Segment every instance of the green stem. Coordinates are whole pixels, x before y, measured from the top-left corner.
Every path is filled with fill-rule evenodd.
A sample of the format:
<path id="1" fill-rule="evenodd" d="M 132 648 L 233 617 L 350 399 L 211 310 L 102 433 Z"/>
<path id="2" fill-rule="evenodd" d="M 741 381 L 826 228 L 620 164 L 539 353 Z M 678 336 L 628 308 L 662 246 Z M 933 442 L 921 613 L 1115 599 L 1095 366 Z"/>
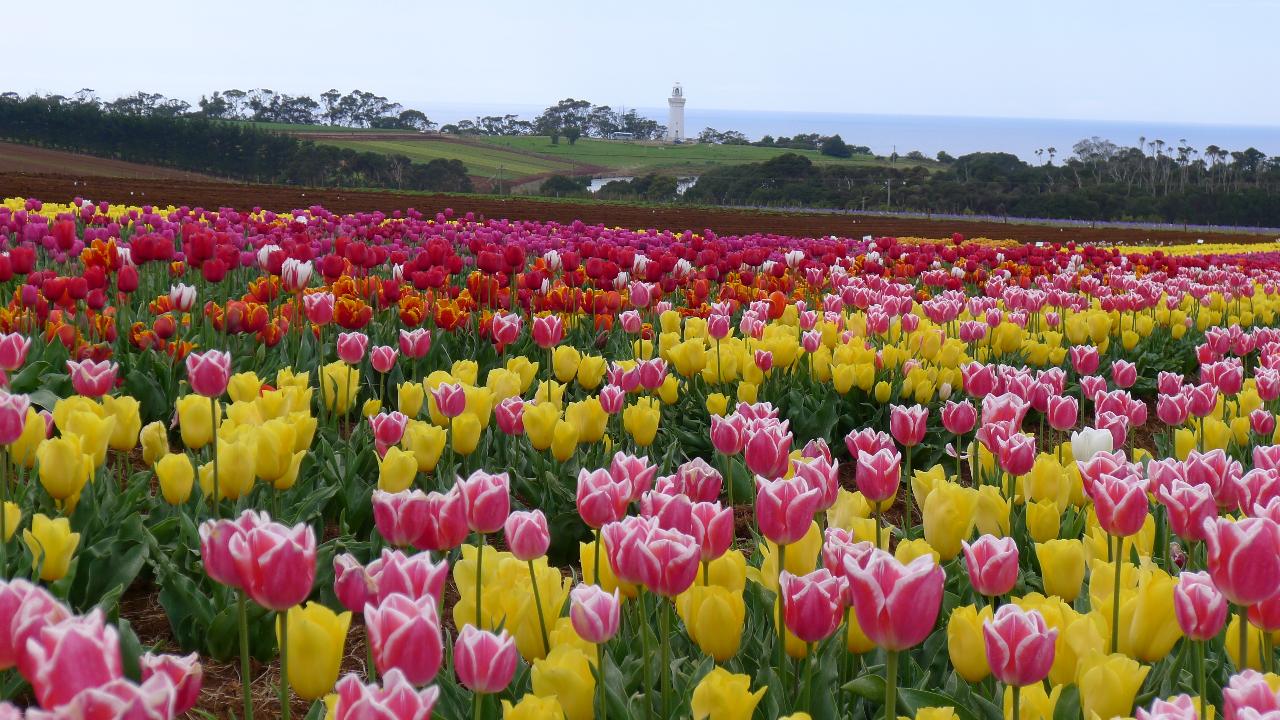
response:
<path id="1" fill-rule="evenodd" d="M 481 630 L 485 629 L 483 623 L 481 611 L 483 573 L 482 575 L 484 551 L 486 543 L 485 535 L 482 533 L 477 533 L 478 537 L 476 575 L 475 610 L 476 627 Z"/>
<path id="2" fill-rule="evenodd" d="M 1242 671 L 1248 667 L 1248 631 L 1249 623 L 1247 615 L 1247 606 L 1241 605 L 1238 610 L 1239 622 L 1239 664 L 1238 671 Z"/>
<path id="3" fill-rule="evenodd" d="M 905 496 L 904 537 L 909 540 L 912 536 L 913 523 L 914 519 L 913 502 L 913 495 L 911 482 L 913 446 L 907 446 L 905 455 L 906 467 L 906 471 L 904 476 L 905 482 Z"/>
<path id="4" fill-rule="evenodd" d="M 1198 641 L 1196 644 L 1197 666 L 1196 672 L 1197 676 L 1197 690 L 1199 698 L 1199 718 L 1206 718 L 1207 702 L 1206 698 L 1207 690 L 1206 663 L 1206 641 Z"/>
<path id="5" fill-rule="evenodd" d="M 594 553 L 594 577 L 596 585 L 602 587 L 601 550 L 602 541 L 600 528 L 596 528 L 594 532 L 595 536 Z"/>
<path id="6" fill-rule="evenodd" d="M 0 578 L 7 578 L 7 545 L 8 539 L 7 516 L 7 505 L 9 501 L 9 495 L 8 491 L 9 479 L 8 447 L 4 446 L 3 450 L 0 450 Z"/>
<path id="7" fill-rule="evenodd" d="M 651 656 L 647 628 L 648 617 L 646 600 L 648 593 L 641 587 L 639 596 L 637 629 L 641 636 L 642 652 L 642 664 L 644 687 L 646 691 L 645 702 L 647 718 L 653 719 L 653 702 L 651 693 L 653 689 Z"/>
<path id="8" fill-rule="evenodd" d="M 781 576 L 785 569 L 786 544 L 778 544 L 778 584 L 777 593 L 778 597 L 777 620 L 777 635 L 776 664 L 778 675 L 783 686 L 781 695 L 786 696 L 785 665 L 786 658 L 785 649 L 786 634 L 784 608 L 785 603 L 781 584 L 782 578 Z"/>
<path id="9" fill-rule="evenodd" d="M 807 643 L 806 651 L 807 653 L 803 693 L 804 697 L 803 702 L 806 712 L 812 713 L 813 709 L 812 700 L 812 685 L 814 666 L 816 659 L 814 655 L 814 647 L 813 643 Z"/>
<path id="10" fill-rule="evenodd" d="M 544 651 L 544 655 L 550 653 L 549 638 L 542 603 L 537 585 L 537 581 L 532 558 L 527 563 L 533 591 L 543 647 Z"/>
<path id="11" fill-rule="evenodd" d="M 280 614 L 280 644 L 281 672 L 279 693 L 281 709 L 281 716 L 284 720 L 288 720 L 291 714 L 288 672 L 288 610 Z"/>
<path id="12" fill-rule="evenodd" d="M 876 537 L 875 538 L 875 544 L 877 549 L 884 549 L 882 546 L 882 528 L 883 524 L 882 513 L 878 502 L 874 504 L 875 508 L 874 512 Z"/>
<path id="13" fill-rule="evenodd" d="M 245 720 L 252 720 L 254 716 L 251 690 L 247 614 L 247 602 L 245 592 L 241 589 L 238 593 L 238 623 L 239 627 L 240 669 Z"/>
<path id="14" fill-rule="evenodd" d="M 885 720 L 896 720 L 896 709 L 898 665 L 898 651 L 886 651 L 886 679 L 885 702 Z"/>
<path id="15" fill-rule="evenodd" d="M 669 717 L 671 713 L 671 696 L 672 686 L 670 665 L 671 651 L 670 645 L 671 607 L 671 599 L 663 597 L 661 601 L 661 622 L 662 626 L 661 647 L 661 677 L 663 717 Z"/>
<path id="16" fill-rule="evenodd" d="M 482 711 L 483 707 L 483 694 L 476 692 L 473 695 L 473 716 L 475 720 L 482 720 L 483 715 Z"/>
<path id="17" fill-rule="evenodd" d="M 1112 614 L 1111 653 L 1118 652 L 1119 619 L 1122 565 L 1122 538 L 1117 536 L 1114 566 L 1114 589 Z"/>
<path id="18" fill-rule="evenodd" d="M 211 396 L 210 400 L 213 458 L 213 491 L 211 501 L 213 517 L 217 520 L 220 516 L 219 507 L 220 494 L 219 479 L 218 444 L 217 399 Z"/>
<path id="19" fill-rule="evenodd" d="M 605 696 L 605 663 L 604 642 L 596 644 L 597 666 L 597 671 L 596 692 L 598 707 L 597 712 L 599 717 L 603 720 L 607 720 L 608 713 Z"/>
<path id="20" fill-rule="evenodd" d="M 374 683 L 378 683 L 378 675 L 374 659 L 372 646 L 368 639 L 367 631 L 366 633 L 366 643 L 367 659 L 366 676 L 369 682 Z"/>
<path id="21" fill-rule="evenodd" d="M 1271 634 L 1264 630 L 1262 633 L 1262 659 L 1263 671 L 1270 674 L 1274 669 L 1274 647 Z"/>
<path id="22" fill-rule="evenodd" d="M 1020 720 L 1020 693 L 1021 687 L 1014 685 L 1012 688 L 1012 720 Z"/>

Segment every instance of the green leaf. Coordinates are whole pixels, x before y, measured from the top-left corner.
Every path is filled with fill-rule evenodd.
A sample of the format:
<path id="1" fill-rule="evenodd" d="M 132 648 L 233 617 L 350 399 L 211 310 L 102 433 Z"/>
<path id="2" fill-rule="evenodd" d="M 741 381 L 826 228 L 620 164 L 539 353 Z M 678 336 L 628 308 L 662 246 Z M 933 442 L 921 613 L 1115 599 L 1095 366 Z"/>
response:
<path id="1" fill-rule="evenodd" d="M 1078 688 L 1074 685 L 1067 685 L 1062 692 L 1055 707 L 1053 720 L 1080 720 L 1082 715 Z"/>

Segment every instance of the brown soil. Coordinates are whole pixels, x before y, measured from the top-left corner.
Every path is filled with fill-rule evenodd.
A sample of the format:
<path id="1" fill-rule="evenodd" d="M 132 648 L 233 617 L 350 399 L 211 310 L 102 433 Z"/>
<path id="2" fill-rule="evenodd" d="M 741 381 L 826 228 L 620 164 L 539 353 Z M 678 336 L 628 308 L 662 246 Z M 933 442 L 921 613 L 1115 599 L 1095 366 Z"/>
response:
<path id="1" fill-rule="evenodd" d="M 193 180 L 216 182 L 215 178 L 197 173 L 161 167 L 12 143 L 0 142 L 0 173 L 38 174 L 43 173 L 59 173 L 78 180 L 85 177 L 102 177 Z M 69 201 L 72 195 L 64 199 Z"/>
<path id="2" fill-rule="evenodd" d="M 553 201 L 528 198 L 429 194 L 237 184 L 183 180 L 158 180 L 0 173 L 0 197 L 28 196 L 50 201 L 66 201 L 78 195 L 119 203 L 249 208 L 257 206 L 282 211 L 319 204 L 336 213 L 413 208 L 431 214 L 450 207 L 457 213 L 473 212 L 479 217 L 598 223 L 612 226 L 701 231 L 708 228 L 720 234 L 775 233 L 809 237 L 833 234 L 848 237 L 892 235 L 942 238 L 959 231 L 969 237 L 986 237 L 1024 242 L 1065 241 L 1124 244 L 1192 243 L 1207 233 L 1194 231 L 1072 227 L 947 219 L 937 220 L 826 213 L 792 213 L 676 206 L 660 207 L 584 201 Z M 1205 238 L 1213 242 L 1259 243 L 1273 241 L 1272 235 L 1221 232 Z"/>

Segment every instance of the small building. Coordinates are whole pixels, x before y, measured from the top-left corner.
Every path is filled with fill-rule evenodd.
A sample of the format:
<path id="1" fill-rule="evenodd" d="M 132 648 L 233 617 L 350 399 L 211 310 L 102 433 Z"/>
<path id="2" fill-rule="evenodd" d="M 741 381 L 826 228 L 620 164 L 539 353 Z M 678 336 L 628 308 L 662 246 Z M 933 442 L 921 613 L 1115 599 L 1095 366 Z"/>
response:
<path id="1" fill-rule="evenodd" d="M 684 108 L 686 100 L 680 83 L 676 82 L 668 100 L 669 110 L 666 139 L 670 142 L 681 143 L 686 140 L 684 121 Z"/>
<path id="2" fill-rule="evenodd" d="M 614 132 L 610 134 L 610 139 L 615 140 L 627 140 L 627 141 L 635 139 L 635 134 L 631 132 Z"/>

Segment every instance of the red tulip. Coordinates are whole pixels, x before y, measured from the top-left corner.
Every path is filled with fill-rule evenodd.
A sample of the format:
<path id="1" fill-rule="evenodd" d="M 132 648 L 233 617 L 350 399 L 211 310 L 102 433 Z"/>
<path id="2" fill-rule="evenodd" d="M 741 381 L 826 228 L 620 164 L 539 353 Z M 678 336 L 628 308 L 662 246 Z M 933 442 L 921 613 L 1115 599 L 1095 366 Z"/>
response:
<path id="1" fill-rule="evenodd" d="M 212 398 L 221 397 L 226 391 L 230 376 L 231 353 L 215 350 L 210 350 L 203 353 L 191 353 L 185 359 L 189 383 L 193 391 L 202 396 Z"/>
<path id="2" fill-rule="evenodd" d="M 858 453 L 855 482 L 859 490 L 869 502 L 876 503 L 887 501 L 894 497 L 900 484 L 900 470 L 901 456 L 896 450 L 882 449 L 873 454 L 864 452 Z"/>
<path id="3" fill-rule="evenodd" d="M 350 673 L 339 680 L 335 688 L 337 698 L 334 708 L 333 720 L 429 720 L 439 696 L 439 687 L 431 686 L 419 690 L 415 689 L 400 670 L 394 668 L 382 675 L 382 687 L 375 684 L 363 685 L 356 674 Z"/>
<path id="4" fill-rule="evenodd" d="M 803 483 L 790 480 L 768 480 L 762 477 L 756 477 L 757 490 L 756 515 L 761 534 L 777 545 L 787 545 L 797 542 L 808 532 L 821 498 L 819 492 Z"/>
<path id="5" fill-rule="evenodd" d="M 481 630 L 471 625 L 465 625 L 459 633 L 454 650 L 454 667 L 460 683 L 475 693 L 490 694 L 501 692 L 509 685 L 515 673 L 518 657 L 514 639 L 504 630 L 496 634 Z"/>
<path id="6" fill-rule="evenodd" d="M 1280 589 L 1280 525 L 1268 518 L 1247 518 L 1235 523 L 1222 517 L 1204 521 L 1204 526 L 1208 551 L 1207 566 L 1214 583 L 1229 601 L 1237 605 L 1253 605 L 1275 596 Z"/>
<path id="7" fill-rule="evenodd" d="M 309 525 L 300 523 L 290 528 L 278 523 L 268 521 L 239 534 L 232 534 L 227 545 L 227 550 L 233 559 L 245 591 L 256 603 L 268 609 L 281 612 L 301 603 L 310 595 L 314 582 L 316 570 L 316 543 L 314 531 Z"/>
<path id="8" fill-rule="evenodd" d="M 580 583 L 571 592 L 570 620 L 575 631 L 585 641 L 595 644 L 607 642 L 615 636 L 619 628 L 620 620 L 620 599 L 619 592 L 616 588 L 612 594 L 606 592 L 597 585 Z"/>
<path id="9" fill-rule="evenodd" d="M 533 560 L 546 554 L 550 543 L 549 529 L 545 515 L 540 510 L 512 512 L 507 518 L 504 525 L 504 530 L 507 546 L 516 559 L 523 561 Z"/>
<path id="10" fill-rule="evenodd" d="M 983 535 L 972 544 L 962 540 L 962 549 L 970 581 L 976 592 L 985 597 L 998 597 L 1009 593 L 1017 582 L 1019 568 L 1018 562 L 1019 552 L 1015 541 L 1011 537 L 997 538 L 991 535 Z"/>
<path id="11" fill-rule="evenodd" d="M 390 595 L 377 605 L 370 603 L 364 607 L 364 618 L 374 662 L 379 672 L 385 674 L 394 669 L 399 670 L 411 685 L 420 686 L 430 683 L 439 670 L 443 659 L 443 641 L 436 608 L 438 599 L 427 594 L 415 599 L 399 593 Z"/>
<path id="12" fill-rule="evenodd" d="M 456 485 L 462 497 L 468 526 L 472 531 L 487 534 L 496 532 L 502 528 L 510 511 L 510 500 L 509 475 L 505 473 L 490 474 L 482 470 L 477 470 L 464 480 L 459 478 Z"/>
<path id="13" fill-rule="evenodd" d="M 992 619 L 983 622 L 983 634 L 988 663 L 994 676 L 1007 686 L 1022 687 L 1040 682 L 1047 677 L 1055 655 L 1055 643 L 1058 633 L 1057 629 L 1048 629 L 1041 613 L 1036 610 L 1026 611 L 1015 605 L 1009 604 L 999 608 Z"/>
<path id="14" fill-rule="evenodd" d="M 833 633 L 843 620 L 842 601 L 844 594 L 844 579 L 823 568 L 802 576 L 795 576 L 783 569 L 780 575 L 780 600 L 783 604 L 784 623 L 789 631 L 804 643 L 821 642 Z"/>
<path id="15" fill-rule="evenodd" d="M 888 553 L 876 550 L 862 567 L 853 556 L 843 557 L 844 575 L 848 580 L 854 608 L 860 627 L 870 640 L 883 649 L 890 651 L 904 650 L 919 644 L 933 631 L 940 610 L 945 573 L 928 555 L 918 557 L 905 566 Z"/>
<path id="16" fill-rule="evenodd" d="M 1226 598 L 1215 586 L 1207 572 L 1183 572 L 1178 577 L 1178 582 L 1174 588 L 1174 609 L 1179 626 L 1188 639 L 1204 641 L 1215 638 L 1226 624 L 1228 611 Z"/>
<path id="17" fill-rule="evenodd" d="M 196 653 L 182 656 L 163 654 L 155 654 L 148 652 L 139 657 L 141 676 L 144 687 L 152 676 L 160 675 L 172 683 L 174 690 L 174 705 L 172 709 L 175 716 L 184 714 L 196 705 L 203 681 L 203 668 Z"/>
<path id="18" fill-rule="evenodd" d="M 337 356 L 348 365 L 356 365 L 361 362 L 365 354 L 369 339 L 367 335 L 361 332 L 344 332 L 339 334 L 336 343 Z"/>

